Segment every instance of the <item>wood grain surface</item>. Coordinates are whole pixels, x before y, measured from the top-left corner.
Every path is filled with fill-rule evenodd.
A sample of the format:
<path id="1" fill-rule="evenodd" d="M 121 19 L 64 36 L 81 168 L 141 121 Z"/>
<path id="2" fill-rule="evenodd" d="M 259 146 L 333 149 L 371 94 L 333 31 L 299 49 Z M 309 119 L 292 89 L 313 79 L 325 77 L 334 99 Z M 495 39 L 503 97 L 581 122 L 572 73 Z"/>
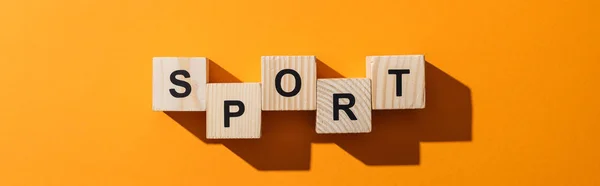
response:
<path id="1" fill-rule="evenodd" d="M 316 110 L 316 65 L 315 56 L 261 56 L 262 71 L 262 110 Z M 301 81 L 300 91 L 295 95 L 291 97 L 287 97 L 283 96 L 276 91 L 275 77 L 282 69 L 290 69 L 294 70 L 299 74 Z M 294 76 L 287 74 L 282 77 L 281 84 L 282 89 L 287 92 L 291 92 L 296 87 Z"/>
<path id="2" fill-rule="evenodd" d="M 154 111 L 205 111 L 206 107 L 206 87 L 208 76 L 208 69 L 206 57 L 155 57 L 153 60 L 152 88 L 153 86 L 152 99 L 152 107 Z M 170 79 L 171 73 L 177 70 L 186 70 L 190 76 L 189 78 L 185 78 L 181 75 L 177 75 L 176 79 L 187 82 L 191 85 L 191 92 L 187 97 L 177 98 L 171 95 L 170 88 L 182 94 L 185 90 L 184 87 L 173 84 Z"/>
<path id="3" fill-rule="evenodd" d="M 367 133 L 371 131 L 371 95 L 370 80 L 366 78 L 341 78 L 337 79 L 321 79 L 317 80 L 317 115 L 316 132 L 320 134 L 327 133 Z M 345 111 L 333 109 L 333 95 L 338 93 L 351 93 L 355 98 L 355 105 L 349 109 L 355 114 L 357 120 L 351 120 L 347 113 Z M 339 105 L 348 105 L 349 99 L 339 99 Z M 333 117 L 334 112 L 339 112 L 339 120 L 335 121 Z"/>
<path id="4" fill-rule="evenodd" d="M 209 83 L 207 87 L 208 93 L 207 91 L 208 98 L 206 114 L 206 122 L 207 132 L 206 134 L 208 139 L 231 139 L 254 138 L 260 138 L 261 134 L 261 89 L 260 83 Z M 224 100 L 238 100 L 243 102 L 245 109 L 244 113 L 238 117 L 230 117 L 230 127 L 224 127 Z M 231 112 L 236 112 L 240 110 L 235 106 L 230 106 Z"/>
<path id="5" fill-rule="evenodd" d="M 367 74 L 367 78 L 371 78 L 372 93 L 372 104 L 373 110 L 384 109 L 421 109 L 425 107 L 425 76 L 424 59 L 423 55 L 396 55 L 394 56 L 367 56 L 366 60 Z M 391 69 L 406 69 L 410 70 L 410 74 L 403 74 L 401 86 L 402 91 L 401 96 L 396 96 L 396 75 L 387 73 Z"/>

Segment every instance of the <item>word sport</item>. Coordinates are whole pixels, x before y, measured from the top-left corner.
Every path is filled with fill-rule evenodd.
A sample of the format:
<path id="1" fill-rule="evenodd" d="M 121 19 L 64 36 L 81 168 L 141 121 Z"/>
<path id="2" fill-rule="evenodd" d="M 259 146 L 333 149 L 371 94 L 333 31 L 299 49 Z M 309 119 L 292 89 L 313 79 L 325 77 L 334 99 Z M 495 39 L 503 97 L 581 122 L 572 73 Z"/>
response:
<path id="1" fill-rule="evenodd" d="M 261 82 L 243 83 L 208 83 L 208 60 L 204 57 L 153 57 L 153 78 L 152 106 L 154 111 L 206 111 L 206 138 L 211 139 L 244 139 L 261 138 L 261 111 L 316 111 L 316 132 L 320 134 L 353 133 L 371 133 L 371 110 L 414 109 L 425 109 L 425 63 L 423 55 L 392 55 L 390 56 L 366 56 L 366 78 L 341 78 L 317 79 L 317 68 L 315 56 L 261 56 Z"/>

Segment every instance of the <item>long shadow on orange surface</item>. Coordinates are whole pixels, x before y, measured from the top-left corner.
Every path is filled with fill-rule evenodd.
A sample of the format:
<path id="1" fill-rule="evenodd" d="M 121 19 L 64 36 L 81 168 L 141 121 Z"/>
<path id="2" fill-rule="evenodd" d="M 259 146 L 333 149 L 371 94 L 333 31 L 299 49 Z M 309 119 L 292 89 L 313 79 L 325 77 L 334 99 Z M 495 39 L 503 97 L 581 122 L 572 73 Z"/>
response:
<path id="1" fill-rule="evenodd" d="M 309 170 L 310 166 L 311 143 L 334 143 L 362 162 L 367 165 L 416 165 L 420 163 L 420 155 L 419 142 L 472 141 L 472 110 L 470 89 L 458 81 L 431 64 L 426 62 L 426 108 L 419 110 L 409 110 L 373 111 L 373 120 L 372 132 L 366 134 L 318 135 L 315 131 L 315 111 L 263 111 L 262 116 L 262 135 L 260 139 L 240 140 L 212 140 L 206 139 L 206 117 L 204 112 L 165 112 L 187 130 L 205 143 L 211 143 L 222 144 L 255 168 L 259 170 Z M 241 81 L 213 62 L 209 60 L 209 79 L 210 83 L 231 82 Z M 317 78 L 342 78 L 343 76 L 319 60 L 317 60 Z"/>
<path id="2" fill-rule="evenodd" d="M 309 129 L 315 122 L 315 111 L 299 112 L 265 112 L 262 112 L 261 139 L 220 139 L 218 140 L 206 138 L 206 117 L 205 112 L 164 112 L 187 130 L 205 143 L 216 144 L 222 144 L 258 170 L 308 170 L 310 165 L 310 134 L 314 132 Z M 241 82 L 240 80 L 228 72 L 211 60 L 209 60 L 209 83 L 216 83 Z"/>
<path id="3" fill-rule="evenodd" d="M 363 134 L 323 135 L 316 135 L 314 142 L 325 143 L 333 142 L 362 162 L 368 165 L 416 165 L 420 163 L 420 149 L 419 142 L 440 142 L 463 141 L 472 141 L 472 106 L 470 89 L 438 68 L 427 62 L 425 67 L 426 81 L 426 109 L 410 110 L 372 110 L 372 132 Z"/>

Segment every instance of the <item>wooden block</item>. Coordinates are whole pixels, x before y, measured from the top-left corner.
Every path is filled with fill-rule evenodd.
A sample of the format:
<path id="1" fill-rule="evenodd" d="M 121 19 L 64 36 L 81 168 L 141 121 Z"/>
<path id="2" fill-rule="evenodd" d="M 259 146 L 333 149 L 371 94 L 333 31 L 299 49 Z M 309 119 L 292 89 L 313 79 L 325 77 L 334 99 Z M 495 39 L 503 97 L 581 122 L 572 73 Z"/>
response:
<path id="1" fill-rule="evenodd" d="M 372 88 L 372 104 L 373 110 L 386 109 L 421 109 L 425 107 L 425 64 L 423 55 L 398 55 L 394 56 L 369 56 L 366 58 L 367 64 L 367 78 L 371 78 Z"/>
<path id="2" fill-rule="evenodd" d="M 259 83 L 210 83 L 207 87 L 207 91 L 208 98 L 206 114 L 207 114 L 207 139 L 231 139 L 254 138 L 260 138 L 261 134 L 261 87 Z"/>
<path id="3" fill-rule="evenodd" d="M 370 80 L 366 78 L 354 78 L 344 79 L 341 78 L 337 79 L 321 79 L 317 80 L 317 117 L 316 132 L 320 134 L 325 133 L 366 133 L 371 132 L 371 89 Z"/>
<path id="4" fill-rule="evenodd" d="M 206 111 L 206 87 L 208 76 L 208 68 L 206 58 L 202 57 L 155 57 L 153 60 L 153 111 Z"/>
<path id="5" fill-rule="evenodd" d="M 316 110 L 316 62 L 314 56 L 262 56 L 262 110 Z"/>

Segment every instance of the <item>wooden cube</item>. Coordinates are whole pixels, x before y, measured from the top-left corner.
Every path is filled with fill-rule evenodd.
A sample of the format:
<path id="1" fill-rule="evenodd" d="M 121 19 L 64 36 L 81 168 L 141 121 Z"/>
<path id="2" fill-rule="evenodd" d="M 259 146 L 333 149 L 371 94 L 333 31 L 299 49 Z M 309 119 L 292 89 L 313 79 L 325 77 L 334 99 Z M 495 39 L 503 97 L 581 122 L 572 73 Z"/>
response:
<path id="1" fill-rule="evenodd" d="M 320 134 L 327 133 L 366 133 L 371 132 L 371 87 L 370 80 L 366 78 L 341 78 L 337 79 L 321 79 L 317 80 L 317 111 L 316 132 Z"/>
<path id="2" fill-rule="evenodd" d="M 370 56 L 366 57 L 367 77 L 371 79 L 372 91 L 372 106 L 374 110 L 385 109 L 421 109 L 425 107 L 425 64 L 423 55 L 398 55 L 394 56 Z"/>
<path id="3" fill-rule="evenodd" d="M 207 94 L 208 98 L 206 114 L 207 115 L 206 130 L 208 139 L 231 139 L 254 138 L 260 138 L 261 134 L 261 87 L 259 83 L 210 83 L 207 87 Z"/>
<path id="4" fill-rule="evenodd" d="M 314 56 L 262 56 L 262 110 L 316 110 L 316 62 Z"/>
<path id="5" fill-rule="evenodd" d="M 153 82 L 152 103 L 154 111 L 205 111 L 206 107 L 206 87 L 208 76 L 208 69 L 206 57 L 155 57 L 153 60 Z"/>

